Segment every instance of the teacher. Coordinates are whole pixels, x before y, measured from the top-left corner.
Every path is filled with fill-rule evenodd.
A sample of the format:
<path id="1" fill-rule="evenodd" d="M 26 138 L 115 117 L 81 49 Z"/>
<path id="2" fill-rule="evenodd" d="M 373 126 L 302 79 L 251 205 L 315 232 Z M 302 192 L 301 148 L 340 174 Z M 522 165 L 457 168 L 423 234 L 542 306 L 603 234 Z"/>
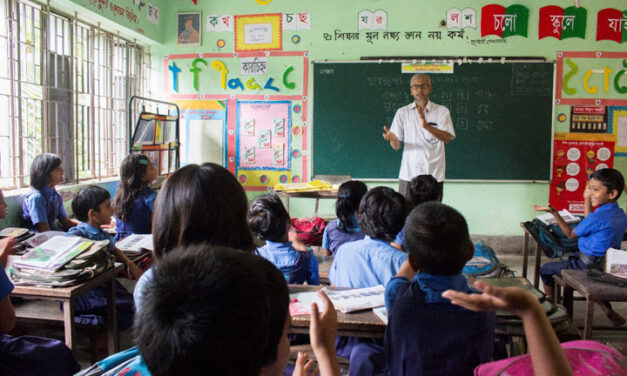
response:
<path id="1" fill-rule="evenodd" d="M 445 144 L 455 138 L 455 133 L 449 110 L 443 106 L 432 102 L 428 99 L 432 91 L 431 80 L 428 74 L 416 74 L 411 78 L 410 85 L 411 94 L 416 100 L 412 103 L 402 107 L 397 110 L 390 129 L 384 125 L 383 138 L 389 141 L 391 147 L 395 150 L 400 149 L 402 142 L 404 146 L 399 177 L 399 193 L 406 195 L 411 179 L 417 175 L 428 174 L 433 176 L 438 182 L 441 195 L 443 191 L 443 183 L 445 176 Z"/>

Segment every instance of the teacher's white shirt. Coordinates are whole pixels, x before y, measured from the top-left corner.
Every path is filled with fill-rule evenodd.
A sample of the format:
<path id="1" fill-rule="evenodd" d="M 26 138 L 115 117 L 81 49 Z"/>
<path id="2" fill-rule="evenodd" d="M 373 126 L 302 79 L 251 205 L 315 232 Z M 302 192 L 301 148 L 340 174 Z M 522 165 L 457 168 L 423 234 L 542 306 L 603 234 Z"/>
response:
<path id="1" fill-rule="evenodd" d="M 423 174 L 431 174 L 439 183 L 445 179 L 445 144 L 422 127 L 414 101 L 410 104 L 399 108 L 396 113 L 390 129 L 404 145 L 399 179 L 409 181 L 415 176 Z M 455 138 L 455 133 L 449 110 L 445 107 L 429 101 L 426 106 L 424 112 L 426 121 L 437 128 L 450 134 Z"/>

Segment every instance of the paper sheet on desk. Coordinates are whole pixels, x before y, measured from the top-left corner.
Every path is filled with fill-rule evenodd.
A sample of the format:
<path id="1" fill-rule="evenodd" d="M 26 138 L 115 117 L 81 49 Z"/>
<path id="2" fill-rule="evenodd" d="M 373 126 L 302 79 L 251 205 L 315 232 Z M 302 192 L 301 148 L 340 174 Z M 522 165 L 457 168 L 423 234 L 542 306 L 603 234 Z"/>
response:
<path id="1" fill-rule="evenodd" d="M 359 289 L 339 290 L 323 289 L 333 303 L 336 310 L 346 313 L 378 307 L 385 306 L 384 296 L 385 288 L 381 285 Z M 316 302 L 320 310 L 324 309 L 322 302 L 316 291 L 290 294 L 290 305 L 289 307 L 291 316 L 309 314 L 310 312 L 311 303 Z"/>

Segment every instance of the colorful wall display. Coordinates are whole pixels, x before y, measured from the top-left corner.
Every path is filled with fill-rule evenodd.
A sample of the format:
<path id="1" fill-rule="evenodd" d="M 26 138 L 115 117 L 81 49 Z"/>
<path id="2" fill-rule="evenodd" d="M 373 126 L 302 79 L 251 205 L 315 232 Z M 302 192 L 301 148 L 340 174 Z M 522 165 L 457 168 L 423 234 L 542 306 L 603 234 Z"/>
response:
<path id="1" fill-rule="evenodd" d="M 278 50 L 282 49 L 282 14 L 276 12 L 275 14 L 235 15 L 235 50 L 239 52 L 244 51 L 265 51 Z"/>
<path id="2" fill-rule="evenodd" d="M 546 6 L 539 9 L 539 21 L 538 38 L 541 39 L 548 37 L 553 37 L 559 40 L 575 37 L 585 39 L 585 33 L 587 21 L 587 10 L 584 8 L 579 8 L 574 6 L 563 8 L 556 6 Z"/>
<path id="3" fill-rule="evenodd" d="M 458 28 L 462 29 L 468 27 L 476 29 L 476 14 L 475 10 L 471 8 L 467 8 L 460 10 L 456 8 L 452 8 L 447 11 L 446 15 L 446 19 L 447 29 L 454 28 Z"/>
<path id="4" fill-rule="evenodd" d="M 627 10 L 623 11 L 611 8 L 606 8 L 598 12 L 597 19 L 597 34 L 596 41 L 605 40 L 609 40 L 621 43 L 627 40 Z"/>
<path id="5" fill-rule="evenodd" d="M 506 7 L 496 4 L 491 4 L 483 7 L 481 13 L 481 36 L 484 37 L 487 35 L 495 35 L 499 37 L 504 38 L 517 35 L 527 37 L 529 11 L 527 7 L 516 4 Z"/>

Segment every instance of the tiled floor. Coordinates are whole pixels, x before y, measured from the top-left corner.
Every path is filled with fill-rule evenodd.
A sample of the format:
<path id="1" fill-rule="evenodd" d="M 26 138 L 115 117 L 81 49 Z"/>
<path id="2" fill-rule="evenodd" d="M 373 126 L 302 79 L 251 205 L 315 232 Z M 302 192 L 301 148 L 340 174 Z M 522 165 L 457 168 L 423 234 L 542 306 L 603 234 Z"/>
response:
<path id="1" fill-rule="evenodd" d="M 592 339 L 605 343 L 610 342 L 623 342 L 627 343 L 627 325 L 620 328 L 614 328 L 599 308 L 595 309 L 592 335 Z M 87 338 L 79 338 L 78 349 L 75 353 L 78 360 L 82 367 L 86 367 L 90 365 L 90 361 L 89 348 Z M 502 263 L 506 265 L 516 273 L 516 276 L 521 276 L 522 270 L 522 256 L 518 255 L 502 255 L 498 257 Z M 579 329 L 583 329 L 584 311 L 584 301 L 575 301 L 574 308 L 574 323 Z M 132 330 L 127 330 L 120 333 L 121 350 L 133 346 Z M 38 330 L 33 335 L 47 336 L 62 339 L 63 335 L 62 330 Z M 614 308 L 622 315 L 627 318 L 627 302 L 622 303 L 613 303 Z M 533 277 L 534 257 L 530 257 L 528 267 L 528 279 L 532 281 Z M 122 281 L 130 291 L 134 286 L 134 282 Z M 543 258 L 542 262 L 547 262 Z"/>

